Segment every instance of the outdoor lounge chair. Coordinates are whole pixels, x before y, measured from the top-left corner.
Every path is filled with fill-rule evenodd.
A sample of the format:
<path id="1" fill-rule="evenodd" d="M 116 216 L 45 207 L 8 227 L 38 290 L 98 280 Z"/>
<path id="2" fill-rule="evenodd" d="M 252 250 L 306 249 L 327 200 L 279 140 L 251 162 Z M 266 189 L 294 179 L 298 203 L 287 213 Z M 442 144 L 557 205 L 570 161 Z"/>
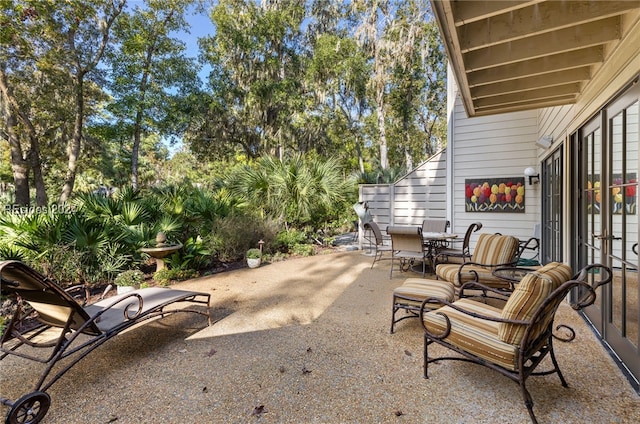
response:
<path id="1" fill-rule="evenodd" d="M 424 331 L 424 377 L 428 379 L 428 363 L 444 360 L 461 360 L 480 364 L 501 373 L 519 384 L 524 401 L 532 422 L 537 423 L 533 410 L 533 400 L 525 385 L 527 377 L 534 375 L 547 375 L 557 373 L 563 387 L 567 386 L 556 359 L 552 343 L 554 338 L 566 342 L 573 340 L 575 336 L 574 330 L 564 325 L 553 326 L 557 309 L 571 290 L 577 288 L 579 299 L 571 306 L 577 310 L 593 304 L 596 298 L 596 288 L 611 281 L 611 269 L 602 265 L 589 265 L 571 280 L 571 269 L 566 265 L 553 262 L 526 275 L 517 286 L 502 309 L 463 297 L 465 288 L 476 289 L 477 283 L 464 283 L 460 299 L 454 302 L 448 302 L 441 297 L 426 299 L 421 306 L 420 316 Z M 428 348 L 433 342 L 460 354 L 455 356 L 429 357 Z M 553 369 L 536 371 L 537 367 L 548 354 L 551 359 Z M 562 337 L 552 332 L 561 328 L 568 332 Z M 432 311 L 433 305 L 446 305 Z M 483 285 L 482 290 L 495 290 Z"/>
<path id="2" fill-rule="evenodd" d="M 3 294 L 15 294 L 18 302 L 16 311 L 4 331 L 0 340 L 0 360 L 12 355 L 44 365 L 44 370 L 32 391 L 14 402 L 1 396 L 1 403 L 10 407 L 5 423 L 38 423 L 46 414 L 50 405 L 50 396 L 45 392 L 74 365 L 106 341 L 132 327 L 155 318 L 164 317 L 177 312 L 191 312 L 206 316 L 210 325 L 210 294 L 165 288 L 147 288 L 107 298 L 86 307 L 81 306 L 70 293 L 28 266 L 18 261 L 2 261 L 0 265 L 1 288 Z M 178 309 L 174 305 L 182 302 L 204 306 L 202 310 L 189 308 Z M 53 368 L 62 360 L 58 371 L 54 374 Z"/>
<path id="3" fill-rule="evenodd" d="M 459 264 L 437 264 L 436 269 L 436 276 L 440 279 L 451 282 L 458 291 L 465 282 L 472 281 L 479 282 L 489 287 L 501 289 L 505 292 L 510 292 L 513 287 L 510 283 L 492 274 L 497 267 L 514 266 L 517 262 L 517 257 L 519 245 L 519 240 L 512 236 L 496 234 L 482 233 L 478 239 L 470 261 Z"/>

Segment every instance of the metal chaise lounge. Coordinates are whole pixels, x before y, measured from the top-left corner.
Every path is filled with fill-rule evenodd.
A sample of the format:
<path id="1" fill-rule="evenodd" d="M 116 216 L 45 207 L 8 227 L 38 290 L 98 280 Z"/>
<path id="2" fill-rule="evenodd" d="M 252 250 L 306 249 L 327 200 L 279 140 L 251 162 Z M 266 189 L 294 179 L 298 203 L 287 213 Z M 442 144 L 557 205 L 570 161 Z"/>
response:
<path id="1" fill-rule="evenodd" d="M 6 417 L 6 424 L 23 423 L 38 423 L 47 413 L 51 400 L 46 391 L 73 366 L 95 349 L 111 338 L 136 325 L 179 312 L 190 312 L 206 316 L 210 325 L 210 294 L 165 288 L 147 288 L 107 298 L 87 306 L 80 305 L 70 293 L 79 287 L 83 293 L 85 288 L 78 286 L 65 290 L 24 263 L 17 261 L 4 261 L 0 263 L 1 290 L 4 295 L 16 294 L 17 308 L 12 318 L 7 324 L 0 340 L 0 360 L 12 355 L 44 365 L 44 370 L 32 391 L 13 401 L 0 396 L 0 403 L 10 407 Z M 186 308 L 180 309 L 175 305 L 181 303 L 203 305 L 203 308 Z M 53 368 L 62 360 L 61 368 L 54 373 Z"/>

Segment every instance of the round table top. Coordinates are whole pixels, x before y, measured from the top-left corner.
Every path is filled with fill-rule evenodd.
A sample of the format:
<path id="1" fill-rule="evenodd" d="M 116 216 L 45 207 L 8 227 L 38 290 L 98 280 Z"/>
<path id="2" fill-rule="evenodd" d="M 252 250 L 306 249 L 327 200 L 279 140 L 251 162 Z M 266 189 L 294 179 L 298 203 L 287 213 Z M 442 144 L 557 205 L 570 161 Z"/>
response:
<path id="1" fill-rule="evenodd" d="M 442 240 L 449 239 L 457 238 L 458 236 L 457 234 L 440 232 L 423 232 L 422 235 L 423 238 L 426 239 Z"/>
<path id="2" fill-rule="evenodd" d="M 536 270 L 535 268 L 517 267 L 500 267 L 493 270 L 492 274 L 497 277 L 510 282 L 516 283 L 520 282 L 523 277 L 527 274 Z"/>

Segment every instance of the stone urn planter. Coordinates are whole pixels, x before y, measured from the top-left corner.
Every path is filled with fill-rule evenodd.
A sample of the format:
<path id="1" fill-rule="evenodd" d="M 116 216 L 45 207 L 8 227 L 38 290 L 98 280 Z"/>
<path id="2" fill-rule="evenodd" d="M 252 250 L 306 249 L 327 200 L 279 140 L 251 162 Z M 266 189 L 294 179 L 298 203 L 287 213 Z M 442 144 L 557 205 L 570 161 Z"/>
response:
<path id="1" fill-rule="evenodd" d="M 124 294 L 136 290 L 136 287 L 132 286 L 117 286 L 117 294 Z"/>
<path id="2" fill-rule="evenodd" d="M 247 264 L 249 268 L 256 268 L 260 266 L 261 264 L 261 253 L 259 249 L 258 249 L 253 248 L 248 250 L 246 254 Z"/>

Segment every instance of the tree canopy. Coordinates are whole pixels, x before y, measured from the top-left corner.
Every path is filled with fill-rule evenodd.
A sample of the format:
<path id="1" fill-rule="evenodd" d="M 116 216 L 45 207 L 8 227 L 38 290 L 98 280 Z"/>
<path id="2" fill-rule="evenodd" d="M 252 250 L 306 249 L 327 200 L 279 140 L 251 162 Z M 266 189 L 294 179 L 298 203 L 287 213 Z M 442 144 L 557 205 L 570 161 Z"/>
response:
<path id="1" fill-rule="evenodd" d="M 94 190 L 101 186 L 150 186 L 186 178 L 194 182 L 211 183 L 223 170 L 258 160 L 285 175 L 287 171 L 271 161 L 297 160 L 306 154 L 353 175 L 392 174 L 391 168 L 409 169 L 425 160 L 445 144 L 446 70 L 445 56 L 427 0 L 308 0 L 304 1 L 252 0 L 73 0 L 62 2 L 43 0 L 5 0 L 0 2 L 0 197 L 2 203 L 47 205 L 54 198 L 66 203 L 76 190 Z M 184 35 L 190 31 L 190 17 L 207 14 L 215 30 L 198 40 L 198 57 L 189 57 Z M 300 209 L 300 220 L 314 211 Z"/>

